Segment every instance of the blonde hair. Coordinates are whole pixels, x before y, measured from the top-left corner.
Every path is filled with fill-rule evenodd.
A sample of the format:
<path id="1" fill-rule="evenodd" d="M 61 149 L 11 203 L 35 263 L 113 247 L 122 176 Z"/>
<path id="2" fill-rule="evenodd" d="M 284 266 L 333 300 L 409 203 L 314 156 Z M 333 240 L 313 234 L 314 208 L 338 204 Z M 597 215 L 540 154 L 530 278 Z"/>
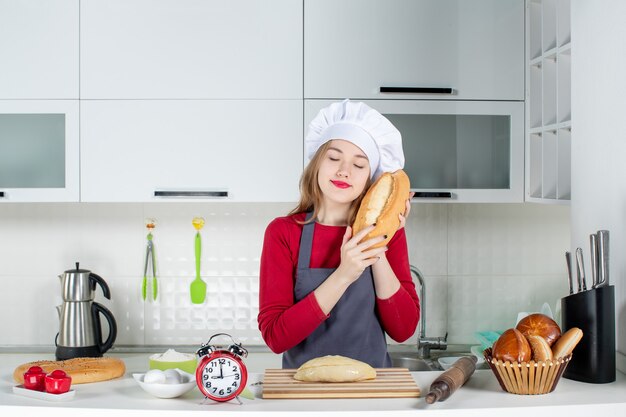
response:
<path id="1" fill-rule="evenodd" d="M 300 200 L 296 207 L 287 214 L 291 215 L 299 213 L 313 211 L 311 218 L 307 221 L 302 222 L 303 224 L 315 221 L 319 212 L 323 197 L 318 181 L 318 176 L 319 168 L 325 155 L 330 145 L 330 140 L 321 145 L 318 149 L 304 170 L 300 180 Z M 372 183 L 369 177 L 362 192 L 351 204 L 348 215 L 348 224 L 353 225 L 358 209 L 363 198 Z"/>

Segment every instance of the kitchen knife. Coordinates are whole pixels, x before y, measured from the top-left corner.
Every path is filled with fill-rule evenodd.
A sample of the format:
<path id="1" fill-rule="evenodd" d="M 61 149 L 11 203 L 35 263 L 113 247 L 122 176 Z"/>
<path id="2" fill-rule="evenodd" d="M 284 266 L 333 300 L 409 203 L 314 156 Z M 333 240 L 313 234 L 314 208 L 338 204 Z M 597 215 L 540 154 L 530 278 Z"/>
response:
<path id="1" fill-rule="evenodd" d="M 592 282 L 592 288 L 596 288 L 598 281 L 598 253 L 597 234 L 590 234 L 590 251 Z"/>
<path id="2" fill-rule="evenodd" d="M 584 268 L 583 255 L 582 248 L 578 247 L 576 250 L 577 273 L 578 287 L 578 292 L 586 291 L 586 285 Z"/>
<path id="3" fill-rule="evenodd" d="M 567 268 L 568 278 L 569 290 L 569 294 L 573 294 L 574 293 L 573 286 L 573 281 L 571 267 L 571 253 L 568 251 L 566 251 L 565 254 Z"/>
<path id="4" fill-rule="evenodd" d="M 597 282 L 596 287 L 599 287 L 609 285 L 609 230 L 600 230 L 597 232 L 598 250 L 598 278 Z"/>

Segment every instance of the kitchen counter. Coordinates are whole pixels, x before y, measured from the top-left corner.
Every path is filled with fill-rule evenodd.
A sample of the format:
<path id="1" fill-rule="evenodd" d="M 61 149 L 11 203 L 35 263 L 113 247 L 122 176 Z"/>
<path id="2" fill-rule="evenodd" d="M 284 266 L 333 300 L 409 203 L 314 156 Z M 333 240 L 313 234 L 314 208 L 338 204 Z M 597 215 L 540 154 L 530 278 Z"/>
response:
<path id="1" fill-rule="evenodd" d="M 546 395 L 526 396 L 504 393 L 490 370 L 477 370 L 465 386 L 452 395 L 448 400 L 431 405 L 426 404 L 423 397 L 430 384 L 441 372 L 412 372 L 413 377 L 422 391 L 422 398 L 392 399 L 265 400 L 260 398 L 262 389 L 259 385 L 250 387 L 257 397 L 253 400 L 242 399 L 243 404 L 205 402 L 197 388 L 177 399 L 157 399 L 142 391 L 132 377 L 132 373 L 147 371 L 149 354 L 133 353 L 115 353 L 110 355 L 124 359 L 127 369 L 124 378 L 98 383 L 73 385 L 76 395 L 71 401 L 57 403 L 23 397 L 14 394 L 11 389 L 15 384 L 12 378 L 13 370 L 17 365 L 34 360 L 53 359 L 53 354 L 0 354 L 0 415 L 17 415 L 24 412 L 24 407 L 34 407 L 29 412 L 45 413 L 46 417 L 59 416 L 81 416 L 88 412 L 90 416 L 110 416 L 111 412 L 121 412 L 125 416 L 177 416 L 210 411 L 212 416 L 224 416 L 236 413 L 252 414 L 256 416 L 276 416 L 277 412 L 308 414 L 375 415 L 385 414 L 395 416 L 412 415 L 418 410 L 422 415 L 451 416 L 517 416 L 532 417 L 562 415 L 567 412 L 568 417 L 596 415 L 626 415 L 626 375 L 618 372 L 616 382 L 608 384 L 587 384 L 562 378 L 554 392 Z M 262 380 L 264 368 L 280 367 L 280 356 L 269 353 L 251 353 L 246 361 L 250 374 L 250 384 Z"/>

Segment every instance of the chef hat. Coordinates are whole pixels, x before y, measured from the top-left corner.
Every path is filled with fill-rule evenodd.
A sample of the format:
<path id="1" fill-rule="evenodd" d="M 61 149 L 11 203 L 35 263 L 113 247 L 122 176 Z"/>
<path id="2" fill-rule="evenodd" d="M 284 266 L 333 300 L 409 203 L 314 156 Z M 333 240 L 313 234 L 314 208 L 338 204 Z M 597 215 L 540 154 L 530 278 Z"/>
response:
<path id="1" fill-rule="evenodd" d="M 347 99 L 342 102 L 333 104 L 321 110 L 311 122 L 305 140 L 305 153 L 309 162 L 321 145 L 333 139 L 341 139 L 351 142 L 360 148 L 367 155 L 370 165 L 370 177 L 375 180 L 384 172 L 393 172 L 404 167 L 404 157 L 402 145 L 401 134 L 390 121 L 377 111 L 362 102 L 353 102 Z"/>

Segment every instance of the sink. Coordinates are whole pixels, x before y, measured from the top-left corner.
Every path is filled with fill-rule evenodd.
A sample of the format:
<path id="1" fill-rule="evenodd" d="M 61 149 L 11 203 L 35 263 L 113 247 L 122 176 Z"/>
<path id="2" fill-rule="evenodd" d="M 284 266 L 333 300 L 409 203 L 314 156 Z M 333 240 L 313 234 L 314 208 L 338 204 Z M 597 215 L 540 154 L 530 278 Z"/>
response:
<path id="1" fill-rule="evenodd" d="M 410 371 L 437 371 L 442 369 L 437 362 L 430 359 L 418 358 L 415 352 L 390 352 L 390 355 L 393 367 L 406 368 Z"/>
<path id="2" fill-rule="evenodd" d="M 439 371 L 443 370 L 438 361 L 439 358 L 446 357 L 472 356 L 472 352 L 442 351 L 431 351 L 431 358 L 419 358 L 416 351 L 393 351 L 389 353 L 392 361 L 392 366 L 397 367 L 406 368 L 410 371 Z M 477 365 L 476 369 L 488 369 L 488 365 L 484 362 Z"/>

